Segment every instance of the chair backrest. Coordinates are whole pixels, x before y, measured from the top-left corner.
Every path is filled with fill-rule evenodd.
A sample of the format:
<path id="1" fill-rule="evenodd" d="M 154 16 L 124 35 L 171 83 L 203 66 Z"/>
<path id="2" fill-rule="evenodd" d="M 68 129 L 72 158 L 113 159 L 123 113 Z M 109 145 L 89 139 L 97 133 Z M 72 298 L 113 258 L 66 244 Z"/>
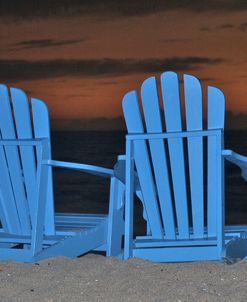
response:
<path id="1" fill-rule="evenodd" d="M 34 221 L 35 197 L 37 185 L 36 181 L 37 177 L 37 151 L 35 146 L 6 146 L 0 145 L 0 218 L 3 230 L 8 233 L 27 235 L 31 233 L 32 221 Z M 50 133 L 49 116 L 47 106 L 43 101 L 33 98 L 30 105 L 27 96 L 22 90 L 14 88 L 9 89 L 4 85 L 0 85 L 0 139 L 25 139 L 48 138 L 50 142 Z M 52 173 L 50 168 L 49 172 L 46 213 L 45 230 L 47 234 L 54 234 L 54 214 L 53 203 L 52 180 Z"/>
<path id="2" fill-rule="evenodd" d="M 144 119 L 144 124 L 139 104 L 137 91 L 131 91 L 124 96 L 123 103 L 123 109 L 126 123 L 129 134 L 164 134 L 163 137 L 145 140 L 139 139 L 133 141 L 134 160 L 142 191 L 145 210 L 151 232 L 150 237 L 161 239 L 181 239 L 217 237 L 222 231 L 223 217 L 223 190 L 221 153 L 222 147 L 222 132 L 224 125 L 225 102 L 223 93 L 215 87 L 208 87 L 206 100 L 207 114 L 204 119 L 207 117 L 207 126 L 203 129 L 203 118 L 204 114 L 202 98 L 202 88 L 198 79 L 190 75 L 184 75 L 181 87 L 176 72 L 164 72 L 161 76 L 159 87 L 155 77 L 151 77 L 143 82 L 140 95 Z M 181 114 L 183 106 L 183 99 L 185 106 L 185 116 L 186 126 L 183 130 L 183 115 Z M 160 103 L 163 103 L 164 111 L 160 109 Z"/>

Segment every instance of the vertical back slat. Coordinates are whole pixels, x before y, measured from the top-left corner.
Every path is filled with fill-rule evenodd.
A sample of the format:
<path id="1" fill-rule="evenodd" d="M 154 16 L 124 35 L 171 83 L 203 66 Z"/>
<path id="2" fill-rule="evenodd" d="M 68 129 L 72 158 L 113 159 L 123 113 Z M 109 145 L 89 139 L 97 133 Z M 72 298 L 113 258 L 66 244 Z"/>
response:
<path id="1" fill-rule="evenodd" d="M 33 119 L 34 134 L 35 138 L 48 138 L 50 142 L 50 122 L 48 109 L 45 103 L 41 100 L 34 98 L 31 99 Z M 47 197 L 46 205 L 45 228 L 45 234 L 50 235 L 55 234 L 54 207 L 54 200 L 53 187 L 52 172 L 52 168 L 48 166 L 48 174 Z M 49 142 L 48 149 L 48 157 L 51 158 L 51 147 Z M 39 159 L 39 153 L 37 157 Z"/>
<path id="2" fill-rule="evenodd" d="M 18 151 L 18 147 L 14 146 L 6 146 L 4 147 L 7 163 L 9 173 L 16 205 L 22 232 L 24 234 L 30 234 L 31 230 L 31 226 L 28 205 L 24 186 L 22 170 Z M 8 92 L 7 87 L 4 93 L 2 93 L 0 101 L 0 124 L 1 134 L 3 139 L 16 139 L 15 130 Z M 8 200 L 5 201 L 8 202 Z"/>
<path id="3" fill-rule="evenodd" d="M 218 160 L 217 153 L 221 150 L 217 150 L 217 138 L 209 135 L 208 140 L 208 190 L 207 194 L 208 198 L 207 204 L 208 214 L 207 213 L 208 221 L 208 236 L 213 237 L 217 235 L 217 204 L 218 196 L 217 198 L 218 190 L 217 185 L 218 181 L 217 179 L 218 175 L 216 169 Z M 224 129 L 225 100 L 224 95 L 221 90 L 217 88 L 208 86 L 208 129 Z"/>
<path id="4" fill-rule="evenodd" d="M 187 201 L 185 170 L 184 156 L 183 143 L 182 138 L 168 138 L 168 145 L 170 160 L 171 171 L 172 175 L 174 195 L 177 219 L 179 238 L 189 238 L 188 208 Z M 176 73 L 172 72 L 166 72 L 161 75 L 161 84 L 164 106 L 165 117 L 166 123 L 166 128 L 167 132 L 171 132 L 182 131 L 182 125 L 180 107 L 179 84 L 178 78 Z"/>
<path id="5" fill-rule="evenodd" d="M 134 148 L 134 156 L 135 162 L 143 195 L 145 209 L 152 234 L 153 238 L 163 238 L 163 233 L 161 220 L 156 195 L 152 172 L 147 149 L 146 142 L 141 140 L 137 140 L 133 142 Z M 144 132 L 141 115 L 138 103 L 137 95 L 135 91 L 131 91 L 124 96 L 122 106 L 123 104 L 123 110 L 127 127 L 129 133 L 139 134 Z"/>
<path id="6" fill-rule="evenodd" d="M 204 232 L 204 206 L 203 173 L 203 137 L 192 137 L 188 139 L 188 151 L 189 167 L 190 181 L 191 203 L 192 211 L 193 233 L 196 238 L 203 238 Z M 186 107 L 186 121 L 187 131 L 202 130 L 202 124 L 203 120 L 202 111 L 202 91 L 200 83 L 198 79 L 193 76 L 188 75 L 184 75 L 185 109 Z"/>
<path id="7" fill-rule="evenodd" d="M 31 119 L 28 100 L 26 95 L 24 91 L 14 88 L 10 89 L 12 99 L 13 109 L 16 127 L 17 137 L 20 139 L 33 139 Z M 26 188 L 27 196 L 31 217 L 33 223 L 33 218 L 35 206 L 34 205 L 36 198 L 37 190 L 36 185 L 37 187 L 36 177 L 37 179 L 36 170 L 36 165 L 33 146 L 21 146 L 20 149 L 21 159 Z"/>
<path id="8" fill-rule="evenodd" d="M 20 222 L 19 214 L 17 209 L 14 195 L 8 167 L 4 150 L 4 146 L 0 146 L 0 191 L 1 189 L 0 196 L 0 217 L 2 226 L 5 232 L 8 232 L 14 234 L 22 234 L 22 230 Z"/>
<path id="9" fill-rule="evenodd" d="M 21 227 L 18 213 L 16 205 L 13 191 L 10 177 L 7 164 L 4 148 L 3 146 L 0 146 L 0 216 L 2 227 L 5 232 L 9 232 L 15 234 L 21 234 Z M 8 98 L 8 88 L 4 85 L 0 85 L 0 105 L 3 98 Z M 1 104 L 0 107 L 0 120 L 3 113 L 1 109 Z M 1 140 L 1 134 L 0 137 Z"/>
<path id="10" fill-rule="evenodd" d="M 159 199 L 160 203 L 160 207 L 163 220 L 163 223 L 165 230 L 166 239 L 175 239 L 175 228 L 174 217 L 169 180 L 167 164 L 165 148 L 163 139 L 157 140 L 151 140 L 149 141 L 152 160 L 156 182 Z M 158 95 L 156 82 L 155 77 L 151 77 L 144 81 L 141 90 L 142 102 L 144 113 L 147 133 L 162 133 L 162 125 L 160 113 Z"/>

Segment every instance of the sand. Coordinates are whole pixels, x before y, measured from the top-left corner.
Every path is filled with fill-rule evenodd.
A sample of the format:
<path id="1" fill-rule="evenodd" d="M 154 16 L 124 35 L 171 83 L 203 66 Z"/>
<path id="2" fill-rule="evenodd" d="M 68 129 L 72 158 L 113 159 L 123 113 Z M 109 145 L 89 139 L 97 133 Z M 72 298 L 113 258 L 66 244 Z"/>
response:
<path id="1" fill-rule="evenodd" d="M 232 265 L 221 262 L 171 263 L 153 263 L 137 259 L 131 259 L 127 261 L 121 261 L 116 258 L 107 258 L 101 255 L 88 254 L 76 259 L 71 259 L 59 257 L 31 264 L 6 261 L 0 261 L 0 301 L 50 301 L 109 301 L 208 301 L 247 301 L 247 261 L 241 261 Z"/>

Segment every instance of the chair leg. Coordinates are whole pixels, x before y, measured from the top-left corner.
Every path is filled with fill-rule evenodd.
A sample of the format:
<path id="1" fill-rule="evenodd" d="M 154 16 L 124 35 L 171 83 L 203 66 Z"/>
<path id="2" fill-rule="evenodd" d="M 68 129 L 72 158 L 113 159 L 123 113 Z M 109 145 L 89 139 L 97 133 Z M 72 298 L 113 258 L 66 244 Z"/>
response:
<path id="1" fill-rule="evenodd" d="M 108 220 L 108 232 L 107 239 L 106 256 L 119 256 L 122 251 L 122 239 L 124 231 L 123 206 L 125 187 L 119 180 L 114 177 L 111 178 L 110 193 L 109 209 Z"/>

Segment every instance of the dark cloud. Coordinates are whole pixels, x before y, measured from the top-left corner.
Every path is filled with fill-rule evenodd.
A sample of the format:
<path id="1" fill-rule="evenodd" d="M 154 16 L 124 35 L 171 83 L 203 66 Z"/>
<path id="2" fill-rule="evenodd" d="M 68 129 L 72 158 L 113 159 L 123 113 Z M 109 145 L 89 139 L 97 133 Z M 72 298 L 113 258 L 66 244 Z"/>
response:
<path id="1" fill-rule="evenodd" d="M 239 29 L 244 32 L 247 32 L 247 22 L 243 23 L 242 22 L 239 26 Z"/>
<path id="2" fill-rule="evenodd" d="M 234 28 L 234 25 L 232 24 L 223 24 L 218 27 L 220 29 L 227 29 Z"/>
<path id="3" fill-rule="evenodd" d="M 209 77 L 205 78 L 200 78 L 200 82 L 214 82 L 218 79 L 212 77 Z"/>
<path id="4" fill-rule="evenodd" d="M 220 30 L 234 29 L 232 28 L 236 27 L 232 24 L 226 23 L 228 24 L 224 24 L 214 27 L 202 27 L 201 26 L 200 31 L 205 31 L 212 32 Z"/>
<path id="5" fill-rule="evenodd" d="M 17 43 L 13 46 L 17 46 L 18 49 L 27 49 L 40 48 L 44 48 L 60 46 L 75 44 L 86 41 L 84 40 L 86 39 L 72 40 L 64 40 L 46 39 L 39 39 L 35 40 L 25 40 Z"/>
<path id="6" fill-rule="evenodd" d="M 208 27 L 202 27 L 201 26 L 200 31 L 203 31 L 208 32 L 212 30 Z"/>
<path id="7" fill-rule="evenodd" d="M 192 41 L 192 39 L 184 38 L 175 38 L 173 39 L 163 39 L 159 40 L 159 42 L 164 43 L 169 43 L 167 44 L 172 43 L 187 43 L 191 41 Z"/>
<path id="8" fill-rule="evenodd" d="M 245 74 L 243 75 L 238 76 L 241 78 L 247 78 L 247 75 Z"/>
<path id="9" fill-rule="evenodd" d="M 63 16 L 74 15 L 78 14 L 103 16 L 104 15 L 131 16 L 146 15 L 162 11 L 175 10 L 181 9 L 199 12 L 216 11 L 220 13 L 227 11 L 231 12 L 234 11 L 242 11 L 247 9 L 247 0 L 204 0 L 200 1 L 196 0 L 174 0 L 170 1 L 158 0 L 128 0 L 124 1 L 120 0 L 82 0 L 35 0 L 37 1 L 29 0 L 13 0 L 9 1 L 5 0 L 0 0 L 0 15 L 5 16 L 12 16 L 17 18 L 36 17 Z"/>
<path id="10" fill-rule="evenodd" d="M 55 77 L 70 76 L 86 76 L 109 75 L 119 76 L 127 74 L 142 73 L 161 72 L 165 70 L 186 71 L 200 69 L 204 65 L 211 65 L 218 64 L 225 61 L 219 58 L 195 57 L 175 57 L 171 58 L 157 59 L 152 58 L 142 60 L 132 59 L 108 59 L 86 60 L 45 60 L 37 61 L 15 60 L 0 60 L 0 81 L 17 81 L 27 79 L 31 80 L 34 79 L 39 79 Z"/>
<path id="11" fill-rule="evenodd" d="M 209 85 L 213 84 L 211 83 L 213 82 L 217 82 L 218 85 L 217 79 L 212 77 L 201 77 L 199 78 L 200 82 L 204 82 Z M 183 79 L 181 79 L 179 80 L 180 84 L 183 84 L 184 83 Z"/>
<path id="12" fill-rule="evenodd" d="M 98 84 L 101 85 L 115 85 L 119 82 L 110 80 L 108 81 L 99 81 Z"/>

